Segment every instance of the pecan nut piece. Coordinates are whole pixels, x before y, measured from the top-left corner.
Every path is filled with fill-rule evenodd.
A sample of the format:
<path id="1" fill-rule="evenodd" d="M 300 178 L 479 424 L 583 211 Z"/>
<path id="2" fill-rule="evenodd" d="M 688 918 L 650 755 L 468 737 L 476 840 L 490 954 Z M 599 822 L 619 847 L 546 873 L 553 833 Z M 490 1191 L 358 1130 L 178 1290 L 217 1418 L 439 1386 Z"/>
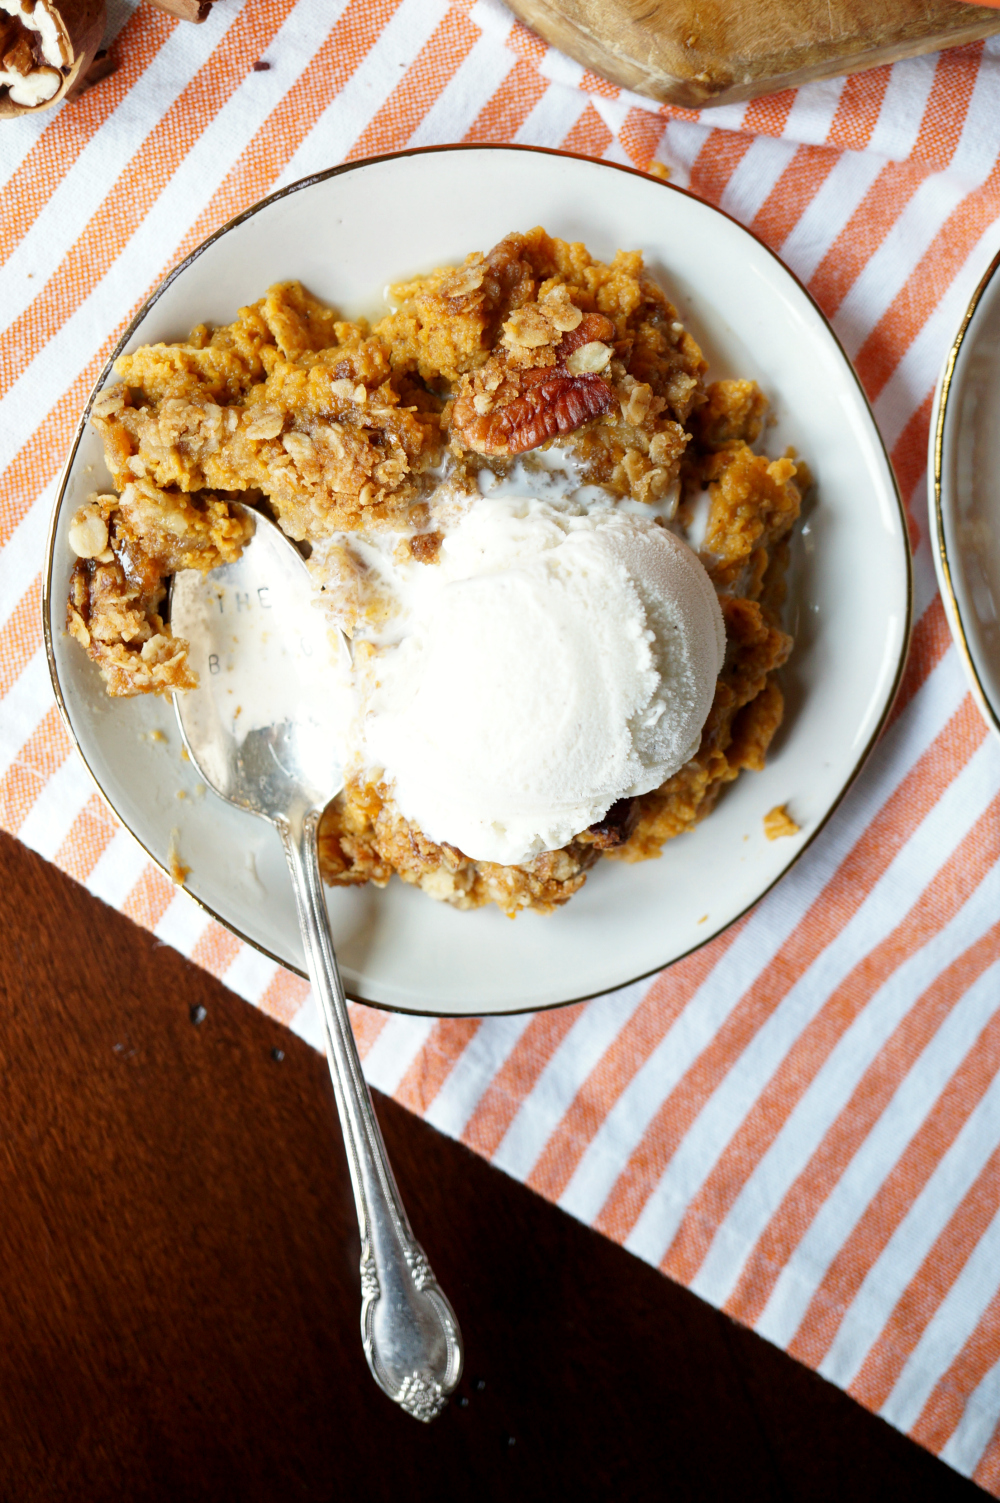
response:
<path id="1" fill-rule="evenodd" d="M 587 833 L 592 839 L 592 844 L 599 850 L 613 849 L 626 843 L 634 831 L 638 821 L 640 810 L 639 799 L 626 797 L 618 800 L 610 806 L 603 818 L 589 827 Z"/>
<path id="2" fill-rule="evenodd" d="M 479 453 L 500 456 L 511 456 L 531 450 L 553 438 L 573 432 L 591 419 L 612 411 L 617 401 L 608 383 L 596 374 L 570 375 L 563 366 L 516 372 L 516 381 L 508 379 L 507 386 L 516 386 L 516 393 L 487 412 L 478 412 L 470 387 L 466 387 L 456 401 L 452 417 L 452 433 L 464 447 Z"/>
<path id="3" fill-rule="evenodd" d="M 512 233 L 502 239 L 486 255 L 484 273 L 481 285 L 488 305 L 493 313 L 494 328 L 498 328 L 514 309 L 534 300 L 537 288 L 537 276 L 529 258 L 527 237 L 518 233 Z"/>
<path id="4" fill-rule="evenodd" d="M 564 363 L 572 353 L 589 343 L 601 343 L 613 346 L 616 338 L 616 330 L 614 324 L 601 314 L 585 314 L 578 325 L 572 330 L 564 333 L 556 351 L 557 363 Z"/>
<path id="5" fill-rule="evenodd" d="M 615 409 L 616 399 L 608 383 L 594 371 L 568 369 L 566 362 L 586 347 L 606 350 L 609 359 L 616 333 L 614 324 L 601 314 L 585 314 L 575 328 L 562 333 L 548 358 L 555 363 L 522 367 L 518 355 L 529 354 L 537 361 L 541 352 L 533 349 L 496 351 L 485 367 L 464 379 L 452 412 L 451 434 L 464 448 L 488 455 L 511 456 L 533 449 L 553 438 L 573 432 L 589 420 Z M 545 305 L 537 305 L 543 317 Z"/>

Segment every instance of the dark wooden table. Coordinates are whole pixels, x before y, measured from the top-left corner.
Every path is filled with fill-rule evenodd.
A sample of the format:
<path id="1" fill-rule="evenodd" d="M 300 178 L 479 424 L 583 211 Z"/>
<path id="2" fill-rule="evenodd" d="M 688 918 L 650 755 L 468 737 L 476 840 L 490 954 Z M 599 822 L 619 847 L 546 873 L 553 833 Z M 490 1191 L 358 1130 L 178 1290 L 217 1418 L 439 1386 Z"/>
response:
<path id="1" fill-rule="evenodd" d="M 804 1503 L 980 1499 L 985 1495 L 808 1371 L 383 1098 L 376 1102 L 410 1216 L 464 1327 L 468 1366 L 456 1402 L 429 1428 L 404 1417 L 373 1385 L 360 1351 L 357 1232 L 324 1059 L 3 835 L 0 892 L 0 1497 L 5 1503 L 116 1500 L 364 1500 L 373 1503 L 484 1503 L 488 1500 L 800 1500 Z"/>

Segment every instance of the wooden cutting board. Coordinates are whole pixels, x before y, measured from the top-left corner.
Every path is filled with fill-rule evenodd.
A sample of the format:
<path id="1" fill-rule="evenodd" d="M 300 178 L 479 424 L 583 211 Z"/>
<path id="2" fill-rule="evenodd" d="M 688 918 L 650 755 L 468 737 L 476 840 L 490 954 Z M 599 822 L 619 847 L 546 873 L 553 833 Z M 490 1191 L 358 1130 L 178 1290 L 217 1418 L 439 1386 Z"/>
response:
<path id="1" fill-rule="evenodd" d="M 514 11 L 549 43 L 613 82 L 658 101 L 696 108 L 740 101 L 820 78 L 855 72 L 930 51 L 961 45 L 1000 32 L 1000 10 L 953 0 L 508 0 Z"/>

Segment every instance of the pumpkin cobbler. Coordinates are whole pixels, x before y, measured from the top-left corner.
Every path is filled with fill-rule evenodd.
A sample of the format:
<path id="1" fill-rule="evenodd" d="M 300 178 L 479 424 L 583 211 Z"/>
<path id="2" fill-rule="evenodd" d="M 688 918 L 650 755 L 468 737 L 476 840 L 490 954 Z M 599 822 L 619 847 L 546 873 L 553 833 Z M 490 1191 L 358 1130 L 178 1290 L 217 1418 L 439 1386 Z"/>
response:
<path id="1" fill-rule="evenodd" d="M 302 548 L 330 622 L 350 640 L 360 729 L 343 757 L 348 778 L 320 822 L 320 868 L 328 884 L 388 883 L 392 874 L 459 908 L 550 911 L 573 896 L 597 860 L 643 861 L 708 814 L 725 786 L 746 769 L 760 769 L 784 710 L 777 674 L 793 646 L 781 623 L 789 540 L 809 478 L 801 462 L 758 452 L 768 404 L 753 380 L 706 381 L 706 360 L 637 252 L 620 251 L 606 263 L 538 228 L 387 291 L 388 312 L 377 323 L 346 319 L 296 282 L 278 284 L 224 327 L 197 326 L 184 342 L 146 346 L 116 361 L 117 383 L 98 394 L 89 417 L 101 436 L 112 485 L 77 511 L 69 535 L 76 556 L 66 622 L 114 696 L 182 692 L 194 684 L 185 642 L 170 632 L 168 580 L 179 569 L 207 571 L 238 557 L 253 529 L 236 500 L 267 513 Z"/>

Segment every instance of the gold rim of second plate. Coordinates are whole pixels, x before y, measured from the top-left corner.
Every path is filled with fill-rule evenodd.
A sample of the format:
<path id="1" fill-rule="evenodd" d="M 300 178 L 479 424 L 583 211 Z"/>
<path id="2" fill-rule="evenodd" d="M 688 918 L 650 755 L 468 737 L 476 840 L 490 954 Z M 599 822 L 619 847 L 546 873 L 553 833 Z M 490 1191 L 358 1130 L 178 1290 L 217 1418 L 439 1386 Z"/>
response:
<path id="1" fill-rule="evenodd" d="M 997 253 L 974 291 L 946 361 L 942 376 L 936 424 L 934 432 L 932 493 L 936 554 L 939 580 L 952 634 L 984 718 L 995 733 L 1000 737 L 1000 714 L 987 693 L 970 646 L 965 623 L 955 589 L 946 541 L 942 495 L 943 483 L 942 479 L 944 438 L 955 370 L 964 342 L 983 297 L 1000 267 L 1000 252 Z"/>

